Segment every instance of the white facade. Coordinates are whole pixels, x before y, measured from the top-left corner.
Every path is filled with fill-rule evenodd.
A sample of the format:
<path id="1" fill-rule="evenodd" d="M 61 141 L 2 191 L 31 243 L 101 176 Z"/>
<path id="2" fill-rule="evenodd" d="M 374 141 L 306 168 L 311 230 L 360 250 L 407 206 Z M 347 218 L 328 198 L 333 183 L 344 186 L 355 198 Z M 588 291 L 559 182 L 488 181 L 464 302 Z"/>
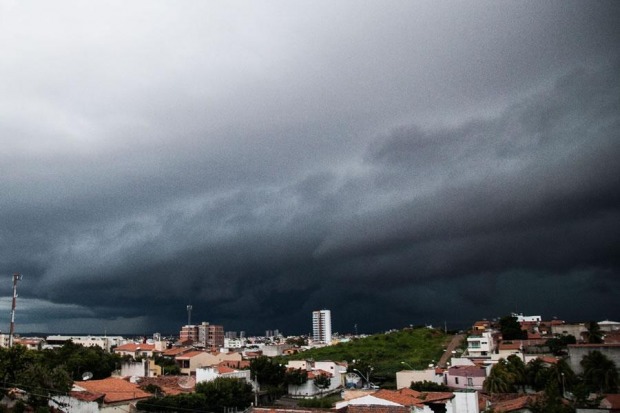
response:
<path id="1" fill-rule="evenodd" d="M 318 343 L 330 344 L 332 340 L 331 310 L 320 310 L 318 311 L 314 311 L 312 316 L 313 320 L 313 342 Z"/>
<path id="2" fill-rule="evenodd" d="M 469 357 L 490 357 L 495 349 L 494 341 L 491 332 L 483 332 L 482 334 L 476 335 L 470 335 L 467 339 L 467 343 L 468 345 L 467 350 Z"/>
<path id="3" fill-rule="evenodd" d="M 437 373 L 434 368 L 430 368 L 425 370 L 405 370 L 396 372 L 396 389 L 409 388 L 412 382 L 417 382 L 428 381 L 433 382 L 437 384 L 444 384 L 444 377 L 443 373 Z"/>
<path id="4" fill-rule="evenodd" d="M 222 377 L 244 379 L 248 383 L 255 387 L 255 383 L 251 379 L 251 374 L 250 370 L 237 370 L 230 372 L 224 373 L 220 373 L 217 366 L 212 366 L 208 367 L 201 367 L 196 369 L 196 383 L 207 382 L 213 381 L 217 378 Z"/>
<path id="5" fill-rule="evenodd" d="M 322 393 L 324 394 L 333 392 L 344 384 L 344 376 L 346 373 L 346 366 L 330 361 L 314 361 L 291 360 L 286 367 L 290 369 L 299 369 L 316 374 L 323 372 L 327 373 L 330 378 L 330 384 L 326 389 L 321 389 L 316 386 L 313 379 L 308 379 L 308 381 L 300 386 L 292 385 L 288 386 L 289 395 L 300 397 L 313 397 Z"/>
<path id="6" fill-rule="evenodd" d="M 542 317 L 538 315 L 532 316 L 524 316 L 523 313 L 512 313 L 511 316 L 516 318 L 518 323 L 525 322 L 540 322 L 542 319 Z"/>
<path id="7" fill-rule="evenodd" d="M 85 347 L 92 347 L 97 346 L 107 351 L 110 351 L 112 347 L 122 345 L 127 343 L 126 339 L 120 336 L 73 336 L 53 335 L 47 337 L 46 340 L 48 346 L 62 346 L 66 341 L 71 341 L 75 344 L 81 345 Z"/>

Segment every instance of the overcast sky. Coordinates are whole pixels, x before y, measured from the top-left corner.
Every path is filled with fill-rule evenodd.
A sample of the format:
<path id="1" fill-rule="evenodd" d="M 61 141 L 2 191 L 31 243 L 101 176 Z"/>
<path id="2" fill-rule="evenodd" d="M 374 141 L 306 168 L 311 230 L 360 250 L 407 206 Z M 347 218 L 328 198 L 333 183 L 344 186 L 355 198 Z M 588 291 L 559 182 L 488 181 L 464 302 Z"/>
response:
<path id="1" fill-rule="evenodd" d="M 620 1 L 193 1 L 46 1 L 0 0 L 0 275 L 0 330 L 8 332 L 12 273 L 20 273 L 16 332 L 132 333 L 177 332 L 187 321 L 186 304 L 193 304 L 192 322 L 206 321 L 254 334 L 275 328 L 286 334 L 311 332 L 311 310 L 331 308 L 335 332 L 373 332 L 415 324 L 433 324 L 455 328 L 516 311 L 574 321 L 620 319 Z"/>

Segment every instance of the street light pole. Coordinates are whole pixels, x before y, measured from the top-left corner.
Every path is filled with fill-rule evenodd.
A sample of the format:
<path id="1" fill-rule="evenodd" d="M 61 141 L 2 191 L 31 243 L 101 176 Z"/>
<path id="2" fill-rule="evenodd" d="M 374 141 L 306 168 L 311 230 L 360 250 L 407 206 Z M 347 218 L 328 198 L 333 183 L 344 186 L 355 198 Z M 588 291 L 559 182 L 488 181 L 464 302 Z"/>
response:
<path id="1" fill-rule="evenodd" d="M 407 367 L 411 370 L 415 370 L 411 365 L 403 361 L 401 361 L 401 364 L 406 366 Z"/>

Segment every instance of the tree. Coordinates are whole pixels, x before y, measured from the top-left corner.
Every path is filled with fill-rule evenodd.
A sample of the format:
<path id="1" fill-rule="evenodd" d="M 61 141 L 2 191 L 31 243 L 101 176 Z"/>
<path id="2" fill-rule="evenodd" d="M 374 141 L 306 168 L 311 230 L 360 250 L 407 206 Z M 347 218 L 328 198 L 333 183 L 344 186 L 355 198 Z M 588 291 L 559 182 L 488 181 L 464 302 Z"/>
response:
<path id="1" fill-rule="evenodd" d="M 329 387 L 331 383 L 331 380 L 327 373 L 321 373 L 320 374 L 314 377 L 314 385 L 318 388 L 322 390 L 323 390 Z"/>
<path id="2" fill-rule="evenodd" d="M 266 391 L 270 400 L 274 400 L 281 395 L 285 393 L 284 384 L 285 386 L 285 377 L 286 367 L 277 363 L 272 359 L 266 356 L 261 356 L 250 361 L 251 379 L 257 381 L 262 391 Z"/>
<path id="3" fill-rule="evenodd" d="M 527 363 L 526 367 L 526 371 L 527 383 L 536 391 L 542 391 L 545 387 L 547 380 L 548 373 L 548 369 L 540 358 L 536 358 Z"/>
<path id="4" fill-rule="evenodd" d="M 506 369 L 510 375 L 512 380 L 512 385 L 520 387 L 522 392 L 525 393 L 525 387 L 527 383 L 527 377 L 526 366 L 519 356 L 512 354 L 506 360 Z"/>
<path id="5" fill-rule="evenodd" d="M 0 373 L 4 388 L 13 387 L 18 387 L 28 392 L 28 404 L 34 408 L 46 406 L 50 397 L 68 392 L 72 385 L 72 381 L 65 367 L 61 364 L 56 366 L 50 365 L 40 352 L 31 350 L 19 345 L 8 348 L 0 348 Z"/>
<path id="6" fill-rule="evenodd" d="M 533 400 L 528 406 L 533 413 L 573 413 L 576 411 L 572 406 L 565 404 L 556 381 L 550 381 L 545 388 L 545 391 Z"/>
<path id="7" fill-rule="evenodd" d="M 253 398 L 253 390 L 251 385 L 244 380 L 235 378 L 225 378 L 221 377 L 209 382 L 198 383 L 196 386 L 196 393 L 205 394 L 206 406 L 209 410 L 218 412 L 233 409 L 243 410 L 251 405 Z"/>
<path id="8" fill-rule="evenodd" d="M 425 381 L 411 382 L 410 389 L 422 392 L 439 392 L 450 391 L 449 387 L 443 384 L 439 384 L 431 381 L 423 380 Z"/>
<path id="9" fill-rule="evenodd" d="M 561 355 L 566 354 L 567 345 L 576 343 L 576 338 L 572 335 L 564 335 L 549 339 L 545 343 L 545 345 L 548 346 L 551 352 L 556 355 Z"/>
<path id="10" fill-rule="evenodd" d="M 603 334 L 597 322 L 593 321 L 588 321 L 590 322 L 586 323 L 587 331 L 586 333 L 587 343 L 594 344 L 598 344 L 603 343 Z"/>
<path id="11" fill-rule="evenodd" d="M 512 316 L 505 316 L 500 319 L 499 324 L 503 340 L 512 340 L 527 339 L 527 331 L 522 330 L 520 325 L 516 317 Z"/>
<path id="12" fill-rule="evenodd" d="M 306 370 L 300 369 L 290 369 L 286 371 L 285 376 L 285 383 L 289 385 L 301 386 L 303 384 L 307 382 L 308 378 L 308 374 Z"/>
<path id="13" fill-rule="evenodd" d="M 619 377 L 615 363 L 599 351 L 591 351 L 588 355 L 584 356 L 580 363 L 583 369 L 582 377 L 586 388 L 593 392 L 604 393 L 615 393 L 618 391 Z"/>
<path id="14" fill-rule="evenodd" d="M 483 383 L 483 389 L 487 392 L 492 394 L 503 393 L 510 393 L 514 392 L 514 380 L 512 374 L 509 372 L 504 359 L 500 359 L 498 363 L 493 366 L 488 376 Z"/>

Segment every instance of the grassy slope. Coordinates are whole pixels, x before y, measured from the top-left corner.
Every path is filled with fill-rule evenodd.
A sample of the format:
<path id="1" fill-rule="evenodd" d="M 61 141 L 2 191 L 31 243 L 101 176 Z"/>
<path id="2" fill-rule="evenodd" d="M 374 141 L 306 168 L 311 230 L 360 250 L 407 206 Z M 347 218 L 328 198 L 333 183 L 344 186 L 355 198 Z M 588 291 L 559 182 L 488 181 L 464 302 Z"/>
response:
<path id="1" fill-rule="evenodd" d="M 373 378 L 379 383 L 383 382 L 388 385 L 395 380 L 395 372 L 409 368 L 400 363 L 404 362 L 417 369 L 425 368 L 434 360 L 436 364 L 443 353 L 443 349 L 451 337 L 438 330 L 423 328 L 407 329 L 386 334 L 378 334 L 348 342 L 322 348 L 312 349 L 286 358 L 289 359 L 305 359 L 343 361 L 361 360 L 374 366 Z"/>

